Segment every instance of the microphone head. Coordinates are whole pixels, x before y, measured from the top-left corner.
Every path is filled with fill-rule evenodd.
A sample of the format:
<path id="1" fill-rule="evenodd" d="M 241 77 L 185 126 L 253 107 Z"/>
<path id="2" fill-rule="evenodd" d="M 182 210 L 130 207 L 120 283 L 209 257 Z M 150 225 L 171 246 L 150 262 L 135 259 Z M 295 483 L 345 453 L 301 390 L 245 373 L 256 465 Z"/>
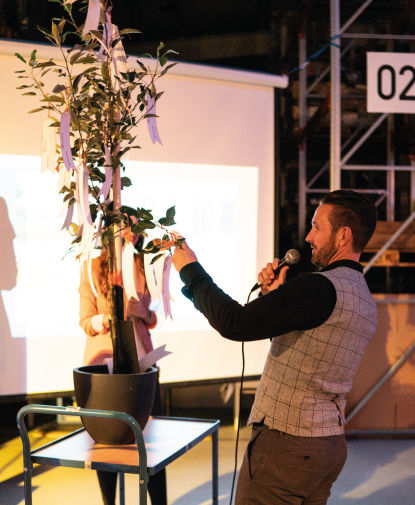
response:
<path id="1" fill-rule="evenodd" d="M 287 262 L 289 265 L 296 264 L 300 259 L 300 254 L 297 250 L 293 249 L 291 249 L 286 253 L 285 258 Z"/>

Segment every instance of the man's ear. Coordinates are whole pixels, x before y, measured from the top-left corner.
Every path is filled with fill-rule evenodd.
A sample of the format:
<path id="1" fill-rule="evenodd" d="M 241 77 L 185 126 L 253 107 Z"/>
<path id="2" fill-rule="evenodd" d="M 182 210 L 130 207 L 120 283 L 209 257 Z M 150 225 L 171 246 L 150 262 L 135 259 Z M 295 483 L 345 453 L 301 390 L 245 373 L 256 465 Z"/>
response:
<path id="1" fill-rule="evenodd" d="M 340 228 L 339 233 L 340 245 L 344 247 L 348 246 L 353 247 L 353 235 L 351 229 L 348 227 L 342 227 L 344 228 Z"/>

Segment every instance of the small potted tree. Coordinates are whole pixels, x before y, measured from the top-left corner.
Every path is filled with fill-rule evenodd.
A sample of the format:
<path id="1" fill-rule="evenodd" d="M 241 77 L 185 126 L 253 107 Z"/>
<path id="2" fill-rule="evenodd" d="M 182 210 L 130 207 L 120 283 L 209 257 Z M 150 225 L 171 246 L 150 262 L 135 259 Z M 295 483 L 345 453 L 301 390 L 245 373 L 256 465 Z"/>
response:
<path id="1" fill-rule="evenodd" d="M 156 82 L 176 63 L 168 64 L 168 51 L 163 52 L 163 43 L 158 48 L 153 71 L 139 59 L 137 69 L 130 71 L 122 44 L 123 36 L 140 32 L 134 29 L 119 30 L 111 21 L 112 2 L 105 0 L 90 0 L 80 11 L 88 10 L 85 23 L 78 25 L 74 11 L 77 0 L 48 0 L 60 3 L 63 16 L 52 19 L 51 30 L 39 28 L 50 42 L 61 50 L 61 61 L 37 61 L 35 49 L 27 62 L 20 54 L 15 55 L 26 64 L 26 68 L 17 72 L 19 78 L 28 79 L 19 89 L 24 89 L 23 95 L 38 96 L 41 105 L 29 113 L 44 112 L 49 115 L 43 122 L 42 148 L 45 152 L 41 161 L 53 168 L 57 164 L 62 185 L 60 191 L 67 206 L 67 213 L 64 227 L 72 233 L 71 250 L 86 268 L 83 274 L 88 275 L 93 247 L 107 248 L 110 291 L 111 335 L 113 350 L 113 373 L 116 381 L 121 374 L 130 377 L 140 373 L 135 346 L 134 335 L 130 321 L 124 321 L 122 269 L 123 232 L 128 229 L 134 234 L 147 235 L 148 230 L 160 229 L 162 239 L 148 242 L 143 252 L 154 255 L 152 263 L 164 255 L 160 251 L 163 245 L 180 246 L 182 239 L 168 229 L 174 224 L 175 208 L 171 207 L 161 219 L 155 220 L 150 210 L 123 206 L 121 200 L 122 189 L 131 185 L 130 179 L 123 174 L 122 158 L 129 150 L 139 147 L 134 144 L 134 130 L 141 121 L 148 121 L 153 143 L 158 139 L 155 110 L 155 105 L 162 95 L 156 91 Z M 80 371 L 75 379 L 75 390 L 80 386 L 84 393 L 76 396 L 82 398 L 81 406 L 126 411 L 137 417 L 143 428 L 151 409 L 156 373 L 153 367 L 149 373 L 139 374 L 147 377 L 141 390 L 133 393 L 147 403 L 144 417 L 126 409 L 125 405 L 118 409 L 90 403 L 97 378 L 89 378 L 81 386 Z M 50 72 L 56 75 L 56 81 L 50 91 L 46 91 L 43 79 Z M 68 35 L 78 40 L 72 47 L 63 46 Z M 99 397 L 107 398 L 109 385 L 103 385 Z M 76 206 L 78 223 L 73 222 L 73 213 Z M 59 131 L 60 144 L 56 144 L 54 135 Z"/>

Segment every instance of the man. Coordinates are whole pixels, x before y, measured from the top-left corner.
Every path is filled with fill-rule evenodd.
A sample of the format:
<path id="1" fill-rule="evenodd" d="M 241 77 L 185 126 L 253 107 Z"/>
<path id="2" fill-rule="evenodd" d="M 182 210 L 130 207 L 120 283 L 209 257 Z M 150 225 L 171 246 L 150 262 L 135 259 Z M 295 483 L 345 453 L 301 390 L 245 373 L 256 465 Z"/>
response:
<path id="1" fill-rule="evenodd" d="M 236 505 L 276 505 L 280 504 L 303 505 L 322 505 L 327 503 L 331 487 L 344 466 L 347 454 L 344 432 L 345 395 L 351 389 L 352 380 L 367 344 L 375 334 L 377 321 L 376 305 L 368 289 L 359 260 L 361 253 L 375 230 L 377 217 L 375 205 L 354 191 L 339 190 L 326 195 L 314 214 L 311 230 L 306 239 L 312 247 L 312 263 L 323 268 L 317 273 L 303 274 L 285 283 L 286 267 L 275 277 L 278 260 L 268 263 L 257 276 L 261 284 L 262 296 L 243 307 L 220 290 L 197 261 L 196 255 L 185 243 L 182 250 L 175 249 L 173 263 L 185 285 L 183 292 L 208 319 L 211 325 L 224 337 L 236 341 L 250 341 L 271 338 L 272 343 L 248 422 L 254 426 L 239 475 L 236 497 Z"/>

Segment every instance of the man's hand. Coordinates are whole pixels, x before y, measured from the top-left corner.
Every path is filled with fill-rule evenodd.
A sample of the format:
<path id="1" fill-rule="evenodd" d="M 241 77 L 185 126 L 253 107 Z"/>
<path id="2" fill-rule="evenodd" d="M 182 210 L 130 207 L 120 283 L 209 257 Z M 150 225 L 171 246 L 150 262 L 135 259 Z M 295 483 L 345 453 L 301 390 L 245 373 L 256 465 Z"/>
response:
<path id="1" fill-rule="evenodd" d="M 103 315 L 102 323 L 103 327 L 103 333 L 108 333 L 109 331 L 109 322 L 111 319 L 110 313 L 107 313 Z"/>
<path id="2" fill-rule="evenodd" d="M 272 263 L 268 263 L 261 271 L 258 275 L 258 281 L 262 284 L 261 289 L 262 294 L 265 295 L 271 291 L 276 289 L 285 282 L 286 278 L 286 273 L 289 267 L 287 266 L 282 268 L 280 272 L 275 276 L 274 272 L 277 268 L 279 263 L 279 259 L 274 259 Z"/>
<path id="3" fill-rule="evenodd" d="M 185 240 L 181 244 L 181 248 L 176 247 L 173 252 L 172 261 L 175 268 L 178 273 L 185 266 L 190 263 L 197 262 L 198 260 L 195 254 L 189 247 Z"/>

